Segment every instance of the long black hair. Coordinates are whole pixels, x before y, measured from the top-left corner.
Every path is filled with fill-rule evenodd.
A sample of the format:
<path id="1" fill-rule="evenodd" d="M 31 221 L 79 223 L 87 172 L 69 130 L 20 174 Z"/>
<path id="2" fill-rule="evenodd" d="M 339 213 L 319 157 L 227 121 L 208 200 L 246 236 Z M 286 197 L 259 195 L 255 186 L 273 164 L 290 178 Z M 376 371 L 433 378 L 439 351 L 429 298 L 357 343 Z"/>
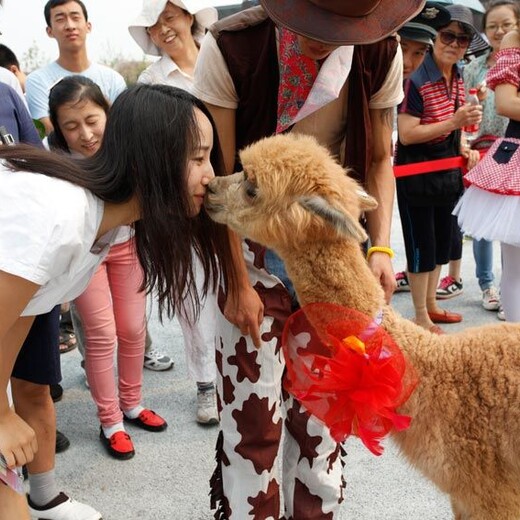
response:
<path id="1" fill-rule="evenodd" d="M 198 109 L 208 117 L 213 128 L 214 140 L 211 159 L 216 175 L 224 175 L 224 168 L 216 128 L 209 112 L 202 102 L 184 90 L 164 85 L 140 85 L 131 87 L 120 94 L 110 109 L 101 147 L 94 156 L 82 159 L 69 158 L 23 145 L 0 147 L 0 159 L 6 159 L 13 169 L 38 173 L 68 181 L 87 189 L 104 201 L 114 203 L 123 203 L 136 196 L 140 209 L 140 220 L 135 223 L 136 249 L 145 274 L 143 285 L 147 292 L 157 292 L 160 316 L 165 312 L 170 316 L 180 309 L 185 297 L 191 297 L 198 312 L 200 304 L 194 285 L 192 246 L 200 259 L 205 272 L 204 295 L 210 288 L 215 289 L 220 271 L 232 288 L 236 286 L 227 229 L 213 222 L 203 208 L 197 217 L 190 216 L 191 206 L 187 190 L 187 168 L 189 155 L 199 144 L 199 136 L 195 110 Z"/>
<path id="2" fill-rule="evenodd" d="M 54 129 L 52 133 L 52 140 L 49 136 L 49 145 L 54 149 L 70 152 L 68 145 L 58 121 L 58 109 L 63 105 L 68 103 L 78 105 L 84 102 L 90 101 L 99 107 L 108 115 L 110 106 L 108 101 L 103 94 L 99 86 L 93 81 L 85 76 L 77 75 L 71 75 L 63 78 L 50 89 L 49 96 L 49 117 Z"/>

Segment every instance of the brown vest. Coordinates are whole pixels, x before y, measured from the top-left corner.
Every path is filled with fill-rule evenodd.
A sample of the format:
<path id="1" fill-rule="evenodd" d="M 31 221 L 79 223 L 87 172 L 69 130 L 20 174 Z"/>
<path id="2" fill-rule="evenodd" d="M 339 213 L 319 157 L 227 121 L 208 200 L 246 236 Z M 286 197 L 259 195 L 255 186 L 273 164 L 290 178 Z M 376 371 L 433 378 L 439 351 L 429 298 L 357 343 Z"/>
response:
<path id="1" fill-rule="evenodd" d="M 275 133 L 277 118 L 277 102 L 279 82 L 279 72 L 275 25 L 260 6 L 237 13 L 214 24 L 210 30 L 216 41 L 227 65 L 239 99 L 236 115 L 236 145 L 237 151 L 257 140 Z M 352 66 L 348 79 L 349 83 L 348 100 L 348 123 L 344 129 L 348 145 L 346 150 L 345 165 L 353 169 L 354 176 L 363 183 L 371 159 L 372 141 L 369 111 L 369 100 L 382 87 L 397 49 L 397 42 L 395 38 L 388 38 L 378 43 L 355 47 Z"/>

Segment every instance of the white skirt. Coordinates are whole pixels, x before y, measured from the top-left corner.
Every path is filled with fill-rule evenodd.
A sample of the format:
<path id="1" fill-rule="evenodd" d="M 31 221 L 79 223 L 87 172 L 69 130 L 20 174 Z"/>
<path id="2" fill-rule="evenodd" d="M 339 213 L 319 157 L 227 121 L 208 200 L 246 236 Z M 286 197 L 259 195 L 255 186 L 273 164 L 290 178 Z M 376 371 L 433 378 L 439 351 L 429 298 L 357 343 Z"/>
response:
<path id="1" fill-rule="evenodd" d="M 497 194 L 476 187 L 472 185 L 465 192 L 454 209 L 453 214 L 458 217 L 458 224 L 464 233 L 478 240 L 483 239 L 491 241 L 495 240 L 515 246 L 520 247 L 520 196 Z"/>

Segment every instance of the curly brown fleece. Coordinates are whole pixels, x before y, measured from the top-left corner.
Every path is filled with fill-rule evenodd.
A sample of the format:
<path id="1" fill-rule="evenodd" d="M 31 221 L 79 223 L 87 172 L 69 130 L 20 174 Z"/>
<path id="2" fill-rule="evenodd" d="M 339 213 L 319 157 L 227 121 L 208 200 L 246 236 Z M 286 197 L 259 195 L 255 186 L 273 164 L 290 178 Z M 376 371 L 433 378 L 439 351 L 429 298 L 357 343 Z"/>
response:
<path id="1" fill-rule="evenodd" d="M 212 181 L 206 207 L 213 219 L 228 225 L 238 233 L 276 250 L 285 263 L 301 304 L 324 301 L 351 307 L 372 316 L 384 309 L 383 327 L 390 333 L 417 370 L 421 381 L 415 392 L 399 412 L 412 416 L 412 425 L 407 431 L 393 434 L 394 439 L 409 462 L 451 497 L 455 520 L 520 520 L 520 325 L 504 324 L 473 328 L 451 335 L 434 335 L 405 319 L 384 303 L 383 292 L 370 270 L 359 246 L 367 235 L 358 223 L 361 213 L 376 207 L 376 203 L 362 189 L 312 137 L 280 135 L 260 141 L 240 152 L 245 172 Z"/>

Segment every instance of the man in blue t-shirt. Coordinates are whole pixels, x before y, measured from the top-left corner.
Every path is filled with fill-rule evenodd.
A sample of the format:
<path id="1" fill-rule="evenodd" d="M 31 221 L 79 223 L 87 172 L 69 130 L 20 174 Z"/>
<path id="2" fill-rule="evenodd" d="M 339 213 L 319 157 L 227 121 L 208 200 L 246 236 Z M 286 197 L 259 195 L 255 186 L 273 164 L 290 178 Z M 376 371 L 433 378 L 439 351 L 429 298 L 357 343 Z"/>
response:
<path id="1" fill-rule="evenodd" d="M 88 14 L 85 6 L 81 0 L 49 0 L 45 6 L 44 13 L 47 26 L 46 30 L 49 37 L 54 38 L 58 45 L 59 55 L 57 60 L 31 73 L 27 78 L 26 91 L 29 108 L 32 117 L 39 120 L 44 124 L 47 135 L 53 130 L 48 114 L 48 97 L 51 87 L 62 78 L 69 75 L 80 74 L 89 78 L 98 84 L 106 98 L 111 102 L 126 88 L 125 81 L 120 74 L 106 66 L 91 62 L 88 58 L 86 46 L 86 39 L 91 30 L 91 24 L 88 20 Z"/>

